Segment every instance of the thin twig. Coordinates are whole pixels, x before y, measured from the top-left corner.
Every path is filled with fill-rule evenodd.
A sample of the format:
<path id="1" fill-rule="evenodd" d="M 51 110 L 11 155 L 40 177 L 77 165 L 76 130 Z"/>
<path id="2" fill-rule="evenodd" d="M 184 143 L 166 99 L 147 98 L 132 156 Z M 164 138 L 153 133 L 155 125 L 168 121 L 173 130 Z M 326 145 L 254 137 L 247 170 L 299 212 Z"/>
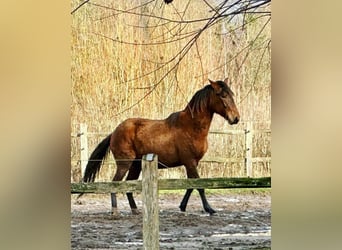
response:
<path id="1" fill-rule="evenodd" d="M 73 14 L 85 4 L 91 0 L 86 0 L 82 3 L 72 11 L 71 10 L 71 14 Z"/>

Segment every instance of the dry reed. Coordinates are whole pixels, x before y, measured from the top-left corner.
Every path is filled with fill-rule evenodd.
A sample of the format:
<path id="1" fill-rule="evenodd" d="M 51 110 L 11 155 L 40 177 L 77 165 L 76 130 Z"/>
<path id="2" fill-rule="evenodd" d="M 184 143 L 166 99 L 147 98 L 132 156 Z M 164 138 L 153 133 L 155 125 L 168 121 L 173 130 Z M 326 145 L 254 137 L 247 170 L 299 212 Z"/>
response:
<path id="1" fill-rule="evenodd" d="M 100 0 L 95 4 L 87 4 L 72 15 L 71 66 L 72 85 L 71 92 L 71 133 L 78 133 L 80 123 L 86 123 L 90 132 L 110 133 L 120 122 L 129 117 L 144 117 L 154 119 L 163 119 L 173 112 L 183 109 L 197 89 L 202 88 L 209 78 L 216 80 L 228 77 L 232 83 L 232 87 L 241 116 L 241 121 L 237 126 L 231 127 L 220 117 L 215 116 L 212 125 L 211 130 L 244 129 L 247 122 L 253 121 L 253 128 L 258 130 L 270 129 L 271 107 L 270 38 L 270 16 L 244 14 L 244 25 L 237 19 L 222 21 L 204 31 L 184 57 L 176 54 L 186 46 L 190 38 L 181 39 L 188 33 L 203 27 L 203 22 L 182 24 L 168 23 L 157 18 L 121 13 L 110 8 L 123 10 L 135 8 L 137 1 L 116 1 Z M 192 20 L 208 16 L 208 6 L 202 1 L 189 1 L 187 6 L 184 1 L 174 1 L 173 6 L 165 6 L 160 0 L 144 9 L 135 9 L 134 12 L 151 14 L 174 20 Z M 210 134 L 207 157 L 243 158 L 245 150 L 244 135 L 222 135 Z M 213 163 L 201 162 L 199 168 L 200 176 L 206 177 L 227 176 L 240 176 L 244 174 L 244 163 Z M 263 157 L 270 157 L 270 132 L 257 132 L 253 138 L 254 156 Z M 72 181 L 79 181 L 80 172 L 79 167 L 79 140 L 75 137 L 71 137 Z M 263 162 L 253 164 L 254 176 L 270 176 L 270 163 Z M 167 178 L 181 178 L 186 176 L 183 167 L 170 170 L 160 170 L 160 176 Z M 111 163 L 105 165 L 100 174 L 100 180 L 110 180 L 115 170 L 115 164 Z M 88 138 L 90 153 L 105 135 L 99 135 Z M 72 0 L 72 7 L 80 2 Z M 171 43 L 165 41 L 177 40 Z"/>

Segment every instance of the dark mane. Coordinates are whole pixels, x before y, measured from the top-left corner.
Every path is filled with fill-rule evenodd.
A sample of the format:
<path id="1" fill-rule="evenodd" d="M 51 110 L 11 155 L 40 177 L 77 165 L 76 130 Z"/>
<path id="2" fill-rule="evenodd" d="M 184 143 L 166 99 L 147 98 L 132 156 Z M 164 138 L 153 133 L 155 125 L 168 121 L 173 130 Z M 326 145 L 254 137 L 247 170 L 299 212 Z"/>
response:
<path id="1" fill-rule="evenodd" d="M 171 113 L 165 120 L 166 122 L 170 127 L 175 125 L 176 123 L 177 125 L 177 121 L 179 117 L 179 112 L 173 112 L 175 113 Z"/>
<path id="2" fill-rule="evenodd" d="M 213 91 L 213 89 L 210 85 L 206 85 L 205 87 L 200 90 L 196 92 L 190 101 L 188 105 L 189 109 L 190 107 L 192 111 L 197 112 L 201 112 L 205 109 L 207 108 L 209 99 Z"/>
<path id="3" fill-rule="evenodd" d="M 191 113 L 194 112 L 202 112 L 207 108 L 209 101 L 210 96 L 213 91 L 213 89 L 210 85 L 206 85 L 205 87 L 197 91 L 187 105 L 186 109 L 189 108 L 191 109 Z M 175 112 L 173 113 L 172 113 L 165 119 L 166 123 L 170 126 L 174 126 L 179 118 L 179 113 L 181 112 Z"/>

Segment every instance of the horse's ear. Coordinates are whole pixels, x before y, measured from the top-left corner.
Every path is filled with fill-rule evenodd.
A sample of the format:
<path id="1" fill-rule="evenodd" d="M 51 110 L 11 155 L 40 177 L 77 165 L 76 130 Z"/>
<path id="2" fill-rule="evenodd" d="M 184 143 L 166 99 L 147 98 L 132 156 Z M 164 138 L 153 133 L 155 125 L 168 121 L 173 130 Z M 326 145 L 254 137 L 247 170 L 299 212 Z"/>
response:
<path id="1" fill-rule="evenodd" d="M 224 82 L 228 85 L 226 86 L 231 87 L 231 83 L 228 79 L 228 77 L 224 79 Z"/>
<path id="2" fill-rule="evenodd" d="M 219 94 L 221 92 L 222 88 L 218 83 L 209 79 L 208 79 L 212 88 L 214 89 L 216 94 Z"/>

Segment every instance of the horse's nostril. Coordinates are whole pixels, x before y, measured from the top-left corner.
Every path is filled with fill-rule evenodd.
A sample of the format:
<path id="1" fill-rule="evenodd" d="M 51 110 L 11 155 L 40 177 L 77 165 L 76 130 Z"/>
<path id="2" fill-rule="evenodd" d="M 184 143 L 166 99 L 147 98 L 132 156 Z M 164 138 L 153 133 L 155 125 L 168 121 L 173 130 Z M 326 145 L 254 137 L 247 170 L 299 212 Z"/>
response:
<path id="1" fill-rule="evenodd" d="M 236 124 L 239 122 L 239 118 L 237 117 L 235 118 L 233 123 Z"/>

